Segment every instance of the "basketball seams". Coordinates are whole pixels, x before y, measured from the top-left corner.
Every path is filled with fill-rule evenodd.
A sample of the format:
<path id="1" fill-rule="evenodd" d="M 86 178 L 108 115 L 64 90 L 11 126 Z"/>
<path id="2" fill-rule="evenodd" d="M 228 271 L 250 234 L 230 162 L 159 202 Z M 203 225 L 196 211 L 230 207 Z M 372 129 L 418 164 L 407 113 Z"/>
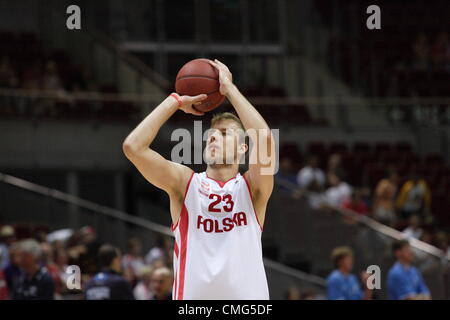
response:
<path id="1" fill-rule="evenodd" d="M 195 75 L 189 75 L 183 76 L 176 78 L 176 81 L 181 80 L 188 78 L 203 78 L 212 80 L 216 81 L 220 80 L 218 78 L 214 78 L 209 76 L 201 75 L 197 75 L 193 74 Z"/>

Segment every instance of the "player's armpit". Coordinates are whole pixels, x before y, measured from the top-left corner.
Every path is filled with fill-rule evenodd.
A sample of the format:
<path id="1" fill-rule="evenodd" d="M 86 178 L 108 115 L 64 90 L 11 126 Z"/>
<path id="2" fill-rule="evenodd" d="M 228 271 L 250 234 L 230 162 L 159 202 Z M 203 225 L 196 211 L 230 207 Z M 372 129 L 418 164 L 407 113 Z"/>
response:
<path id="1" fill-rule="evenodd" d="M 140 150 L 136 152 L 127 148 L 126 144 L 124 144 L 124 152 L 127 157 L 144 177 L 148 181 L 155 186 L 167 192 L 171 196 L 184 193 L 185 183 L 189 178 L 193 170 L 185 166 L 168 160 L 161 156 L 160 154 L 149 148 L 145 148 L 144 150 Z"/>

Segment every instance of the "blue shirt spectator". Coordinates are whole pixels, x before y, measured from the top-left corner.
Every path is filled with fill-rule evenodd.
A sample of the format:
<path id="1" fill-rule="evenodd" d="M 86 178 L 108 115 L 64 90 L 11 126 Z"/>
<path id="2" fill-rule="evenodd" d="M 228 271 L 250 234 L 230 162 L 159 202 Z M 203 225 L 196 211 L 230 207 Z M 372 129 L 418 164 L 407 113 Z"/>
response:
<path id="1" fill-rule="evenodd" d="M 363 299 L 364 295 L 358 280 L 356 276 L 352 274 L 345 275 L 338 270 L 334 270 L 327 278 L 327 298 L 330 300 L 359 300 Z"/>
<path id="2" fill-rule="evenodd" d="M 389 270 L 388 277 L 388 289 L 389 299 L 396 300 L 400 300 L 409 298 L 414 297 L 418 295 L 428 295 L 430 294 L 429 290 L 426 285 L 420 272 L 415 267 L 411 266 L 405 266 L 398 262 L 393 265 L 393 267 Z"/>

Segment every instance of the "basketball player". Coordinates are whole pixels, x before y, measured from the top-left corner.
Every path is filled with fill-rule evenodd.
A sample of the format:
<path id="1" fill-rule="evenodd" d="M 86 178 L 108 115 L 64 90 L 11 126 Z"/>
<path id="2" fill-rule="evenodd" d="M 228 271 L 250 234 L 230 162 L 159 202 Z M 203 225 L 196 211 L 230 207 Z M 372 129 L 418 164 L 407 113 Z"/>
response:
<path id="1" fill-rule="evenodd" d="M 220 114 L 213 117 L 205 151 L 206 172 L 196 173 L 184 165 L 167 160 L 149 147 L 163 124 L 179 109 L 195 115 L 203 115 L 194 106 L 205 99 L 206 95 L 192 97 L 173 94 L 168 97 L 158 106 L 131 132 L 124 142 L 123 149 L 126 156 L 150 183 L 163 190 L 170 196 L 171 228 L 175 235 L 174 254 L 174 270 L 173 299 L 269 299 L 268 287 L 262 257 L 261 235 L 264 222 L 267 203 L 273 188 L 273 169 L 275 161 L 274 142 L 272 134 L 266 122 L 232 82 L 232 75 L 227 67 L 219 61 L 210 62 L 219 72 L 220 92 L 228 98 L 239 117 L 229 113 Z M 268 151 L 268 160 L 259 160 L 249 164 L 249 170 L 242 175 L 238 172 L 239 162 L 248 149 L 242 130 L 255 129 L 259 131 L 258 137 L 254 139 L 250 159 L 260 147 Z M 262 169 L 269 169 L 269 173 Z"/>

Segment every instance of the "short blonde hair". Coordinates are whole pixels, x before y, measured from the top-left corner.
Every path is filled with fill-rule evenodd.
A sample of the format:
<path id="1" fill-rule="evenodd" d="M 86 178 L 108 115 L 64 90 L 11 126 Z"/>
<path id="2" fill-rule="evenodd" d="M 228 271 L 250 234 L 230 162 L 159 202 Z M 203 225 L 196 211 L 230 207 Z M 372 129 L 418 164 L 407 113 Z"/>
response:
<path id="1" fill-rule="evenodd" d="M 353 251 L 350 247 L 344 246 L 340 246 L 342 247 L 338 247 L 333 250 L 331 255 L 331 259 L 333 263 L 336 268 L 338 267 L 338 264 L 342 258 L 344 258 L 348 256 L 353 256 Z"/>
<path id="2" fill-rule="evenodd" d="M 238 124 L 240 130 L 241 129 L 242 130 L 239 135 L 239 141 L 248 145 L 248 139 L 245 133 L 245 129 L 243 124 L 239 117 L 235 114 L 230 112 L 224 112 L 220 113 L 214 114 L 211 120 L 211 128 L 216 124 L 221 121 L 226 120 L 231 120 Z"/>
<path id="3" fill-rule="evenodd" d="M 211 127 L 212 127 L 217 123 L 223 120 L 232 120 L 236 122 L 243 131 L 245 131 L 244 125 L 243 124 L 239 117 L 233 113 L 229 112 L 224 112 L 220 113 L 214 114 L 211 120 Z"/>

